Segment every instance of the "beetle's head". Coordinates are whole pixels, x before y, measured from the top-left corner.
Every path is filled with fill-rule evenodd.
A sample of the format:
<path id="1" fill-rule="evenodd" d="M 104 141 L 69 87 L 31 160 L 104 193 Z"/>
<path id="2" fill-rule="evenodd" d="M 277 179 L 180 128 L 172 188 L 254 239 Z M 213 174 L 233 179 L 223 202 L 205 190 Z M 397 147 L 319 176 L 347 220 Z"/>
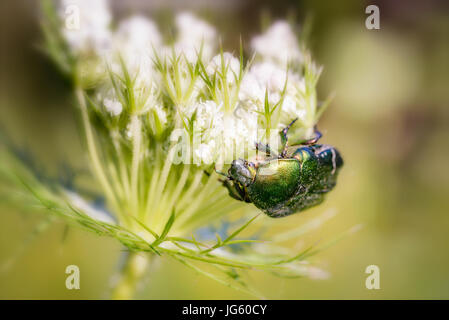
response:
<path id="1" fill-rule="evenodd" d="M 238 182 L 244 186 L 246 187 L 250 185 L 254 179 L 256 172 L 256 171 L 253 165 L 245 160 L 242 159 L 238 159 L 233 161 L 230 168 L 229 167 L 228 174 L 230 179 Z"/>

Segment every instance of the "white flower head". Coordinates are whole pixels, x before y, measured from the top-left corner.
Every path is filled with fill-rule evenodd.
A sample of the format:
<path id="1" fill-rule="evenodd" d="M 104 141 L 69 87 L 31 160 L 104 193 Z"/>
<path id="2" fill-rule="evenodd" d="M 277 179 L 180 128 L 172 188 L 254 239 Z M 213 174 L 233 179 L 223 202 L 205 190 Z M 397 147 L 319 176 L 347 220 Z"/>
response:
<path id="1" fill-rule="evenodd" d="M 223 114 L 221 110 L 221 105 L 217 105 L 214 101 L 208 100 L 203 102 L 201 101 L 196 104 L 192 106 L 187 108 L 186 112 L 186 116 L 191 118 L 195 112 L 195 129 L 198 131 L 204 131 L 216 127 L 219 122 L 223 118 Z"/>
<path id="2" fill-rule="evenodd" d="M 142 16 L 136 15 L 126 19 L 120 23 L 117 30 L 114 34 L 114 51 L 109 58 L 109 65 L 113 72 L 122 76 L 124 72 L 123 67 L 124 67 L 129 74 L 130 78 L 134 79 L 133 86 L 137 107 L 143 112 L 147 111 L 152 103 L 156 102 L 153 99 L 157 92 L 156 87 L 155 71 L 152 59 L 154 50 L 157 50 L 162 45 L 162 38 L 154 22 L 147 18 Z M 123 61 L 125 66 L 122 66 L 118 59 L 120 57 Z"/>
<path id="3" fill-rule="evenodd" d="M 239 112 L 231 115 L 227 115 L 223 120 L 223 131 L 222 135 L 223 155 L 223 160 L 228 161 L 243 157 L 245 152 L 250 150 L 258 140 L 258 117 L 255 112 L 239 109 Z"/>
<path id="4" fill-rule="evenodd" d="M 177 34 L 177 38 L 175 44 L 175 49 L 177 53 L 183 52 L 186 56 L 187 60 L 191 62 L 196 61 L 198 54 L 202 47 L 202 57 L 207 60 L 211 58 L 216 47 L 217 34 L 215 28 L 206 22 L 197 18 L 192 13 L 184 12 L 177 15 L 175 21 L 178 33 Z"/>
<path id="5" fill-rule="evenodd" d="M 314 112 L 308 105 L 311 101 L 305 98 L 306 94 L 305 87 L 306 86 L 305 79 L 296 73 L 290 72 L 271 62 L 261 62 L 253 65 L 249 71 L 243 77 L 239 93 L 239 99 L 245 104 L 247 109 L 263 111 L 266 95 L 268 95 L 268 103 L 273 106 L 280 102 L 279 122 L 277 124 L 277 129 L 282 129 L 294 119 L 298 118 L 303 123 L 308 122 L 307 119 L 311 117 Z"/>
<path id="6" fill-rule="evenodd" d="M 285 69 L 281 68 L 274 64 L 269 62 L 261 62 L 253 65 L 248 73 L 243 77 L 239 94 L 240 99 L 260 102 L 264 102 L 266 90 L 268 93 L 270 98 L 274 98 L 280 95 L 286 83 L 287 77 L 287 73 Z"/>
<path id="7" fill-rule="evenodd" d="M 190 117 L 195 113 L 195 120 L 194 124 L 195 132 L 199 134 L 198 141 L 193 150 L 194 154 L 204 163 L 209 164 L 215 161 L 230 161 L 238 157 L 242 157 L 250 145 L 252 147 L 257 140 L 258 128 L 258 120 L 257 113 L 240 108 L 238 111 L 230 114 L 223 111 L 223 105 L 217 105 L 213 100 L 207 100 L 191 107 L 186 110 L 186 116 Z"/>
<path id="8" fill-rule="evenodd" d="M 108 52 L 111 46 L 111 33 L 109 29 L 111 21 L 111 15 L 107 0 L 61 0 L 59 10 L 59 14 L 64 25 L 62 33 L 72 51 L 76 54 L 95 54 L 100 56 Z"/>
<path id="9" fill-rule="evenodd" d="M 221 73 L 224 68 L 226 71 L 226 78 L 227 82 L 231 84 L 235 82 L 236 78 L 239 76 L 240 68 L 240 61 L 229 52 L 224 52 L 223 54 L 219 54 L 213 57 L 206 70 L 209 75 L 212 75 L 216 73 Z"/>
<path id="10" fill-rule="evenodd" d="M 154 104 L 151 109 L 152 110 L 154 110 L 158 118 L 158 119 L 163 127 L 166 123 L 167 125 L 168 120 L 166 111 L 162 108 L 162 106 L 158 104 Z"/>
<path id="11" fill-rule="evenodd" d="M 211 164 L 214 162 L 215 158 L 215 141 L 211 140 L 208 144 L 204 143 L 200 144 L 194 151 L 195 152 L 195 156 L 199 158 L 205 164 Z"/>
<path id="12" fill-rule="evenodd" d="M 115 116 L 119 116 L 121 113 L 123 109 L 122 103 L 115 99 L 105 98 L 103 99 L 103 103 L 106 109 L 111 115 Z"/>
<path id="13" fill-rule="evenodd" d="M 138 15 L 129 18 L 121 22 L 114 36 L 115 49 L 120 52 L 121 55 L 129 69 L 133 70 L 142 69 L 145 73 L 145 68 L 151 67 L 151 58 L 153 55 L 153 49 L 155 50 L 159 49 L 162 44 L 162 38 L 155 23 L 151 20 L 145 17 Z"/>
<path id="14" fill-rule="evenodd" d="M 261 35 L 254 37 L 251 42 L 252 49 L 265 60 L 271 61 L 279 64 L 284 67 L 289 61 L 302 62 L 302 54 L 296 36 L 291 27 L 286 21 L 279 20 L 273 23 L 267 31 Z"/>

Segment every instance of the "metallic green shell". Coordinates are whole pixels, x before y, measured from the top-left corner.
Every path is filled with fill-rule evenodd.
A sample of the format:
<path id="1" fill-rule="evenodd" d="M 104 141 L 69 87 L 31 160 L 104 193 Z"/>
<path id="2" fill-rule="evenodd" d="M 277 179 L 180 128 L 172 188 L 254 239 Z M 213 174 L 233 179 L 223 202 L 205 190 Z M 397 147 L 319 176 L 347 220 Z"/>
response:
<path id="1" fill-rule="evenodd" d="M 301 165 L 299 161 L 295 159 L 281 159 L 277 160 L 272 160 L 259 166 L 255 180 L 247 189 L 248 195 L 250 199 L 257 207 L 270 215 L 271 209 L 276 207 L 280 204 L 284 203 L 294 196 L 297 190 L 300 177 L 300 170 Z"/>
<path id="2" fill-rule="evenodd" d="M 324 200 L 324 195 L 331 190 L 335 186 L 338 172 L 343 164 L 343 162 L 337 150 L 331 146 L 325 145 L 314 145 L 292 149 L 289 158 L 271 160 L 260 164 L 254 182 L 247 189 L 249 199 L 260 209 L 268 215 L 272 217 L 281 217 L 305 210 L 306 209 L 319 204 Z M 272 174 L 266 175 L 267 168 Z"/>

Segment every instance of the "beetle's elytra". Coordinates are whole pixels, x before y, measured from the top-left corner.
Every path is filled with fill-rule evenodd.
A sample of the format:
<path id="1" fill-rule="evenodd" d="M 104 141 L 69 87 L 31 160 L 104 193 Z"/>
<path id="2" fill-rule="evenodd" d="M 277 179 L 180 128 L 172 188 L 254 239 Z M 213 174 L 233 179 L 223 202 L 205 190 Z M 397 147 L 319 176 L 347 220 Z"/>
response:
<path id="1" fill-rule="evenodd" d="M 252 203 L 270 217 L 283 217 L 320 204 L 324 199 L 325 194 L 332 190 L 336 183 L 338 173 L 343 164 L 343 160 L 338 150 L 331 146 L 317 143 L 322 135 L 316 130 L 316 137 L 298 145 L 288 146 L 287 132 L 296 119 L 290 125 L 280 132 L 283 145 L 283 150 L 279 155 L 275 155 L 267 145 L 256 144 L 256 148 L 266 154 L 263 160 L 252 162 L 242 159 L 234 160 L 227 174 L 220 173 L 227 178 L 221 181 L 228 190 L 231 197 L 245 202 Z"/>

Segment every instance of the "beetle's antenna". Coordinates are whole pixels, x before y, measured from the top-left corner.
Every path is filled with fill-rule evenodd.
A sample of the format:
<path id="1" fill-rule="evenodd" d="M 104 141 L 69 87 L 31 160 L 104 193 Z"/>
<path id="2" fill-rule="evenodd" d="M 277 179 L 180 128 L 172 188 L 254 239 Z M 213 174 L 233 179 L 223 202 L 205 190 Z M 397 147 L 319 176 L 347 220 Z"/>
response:
<path id="1" fill-rule="evenodd" d="M 214 168 L 214 170 L 216 173 L 226 177 L 228 178 L 230 177 L 226 174 L 216 169 L 215 165 Z"/>
<path id="2" fill-rule="evenodd" d="M 209 177 L 210 177 L 210 173 L 206 170 L 203 171 L 206 176 Z"/>
<path id="3" fill-rule="evenodd" d="M 282 134 L 286 142 L 288 139 L 287 134 L 292 125 L 298 120 L 298 117 L 296 118 L 292 121 L 291 122 L 287 127 L 282 130 Z"/>

